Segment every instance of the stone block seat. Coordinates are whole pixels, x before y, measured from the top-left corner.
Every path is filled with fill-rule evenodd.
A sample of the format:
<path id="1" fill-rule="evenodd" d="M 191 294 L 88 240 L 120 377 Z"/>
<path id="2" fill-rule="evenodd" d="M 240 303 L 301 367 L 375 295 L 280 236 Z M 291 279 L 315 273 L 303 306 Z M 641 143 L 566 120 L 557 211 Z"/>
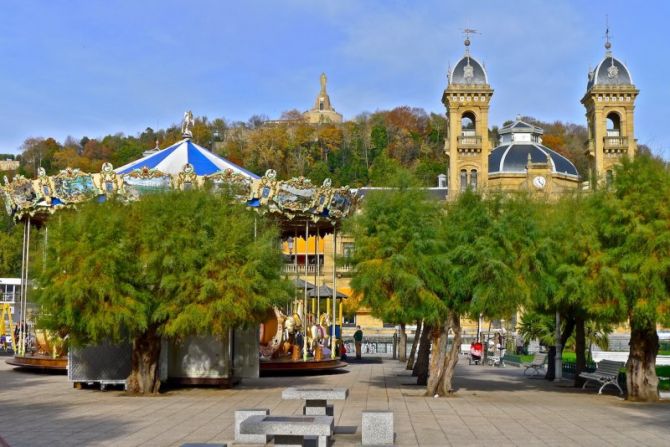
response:
<path id="1" fill-rule="evenodd" d="M 390 446 L 394 444 L 394 420 L 392 411 L 384 410 L 367 410 L 362 412 L 362 446 Z"/>
<path id="2" fill-rule="evenodd" d="M 312 438 L 316 437 L 318 447 L 328 447 L 329 439 L 333 434 L 334 426 L 334 418 L 331 416 L 280 416 L 257 415 L 246 418 L 240 425 L 240 433 L 244 435 L 251 435 L 273 437 L 275 446 L 294 447 L 303 446 L 306 439 Z"/>
<path id="3" fill-rule="evenodd" d="M 334 408 L 332 404 L 328 404 L 328 400 L 346 400 L 348 396 L 348 388 L 307 388 L 291 387 L 283 390 L 282 395 L 282 399 L 287 400 L 304 400 L 305 404 L 303 410 L 303 415 L 328 416 L 334 416 Z"/>

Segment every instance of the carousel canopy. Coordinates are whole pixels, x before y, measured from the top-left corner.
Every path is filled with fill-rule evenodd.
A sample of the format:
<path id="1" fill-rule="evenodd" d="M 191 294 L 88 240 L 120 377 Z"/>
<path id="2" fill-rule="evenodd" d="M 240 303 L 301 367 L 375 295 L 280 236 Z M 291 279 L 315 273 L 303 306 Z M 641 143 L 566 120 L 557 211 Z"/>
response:
<path id="1" fill-rule="evenodd" d="M 308 296 L 311 297 L 328 298 L 333 296 L 333 289 L 325 285 L 323 285 L 308 291 Z M 336 297 L 339 298 L 348 298 L 348 296 L 338 291 Z"/>
<path id="2" fill-rule="evenodd" d="M 229 170 L 253 180 L 260 179 L 257 175 L 227 160 L 192 142 L 190 138 L 186 138 L 168 147 L 146 156 L 138 160 L 115 169 L 118 174 L 125 174 L 144 168 L 155 169 L 167 174 L 179 174 L 183 169 L 185 164 L 189 163 L 193 166 L 195 174 L 201 176 L 213 174 L 220 171 Z"/>

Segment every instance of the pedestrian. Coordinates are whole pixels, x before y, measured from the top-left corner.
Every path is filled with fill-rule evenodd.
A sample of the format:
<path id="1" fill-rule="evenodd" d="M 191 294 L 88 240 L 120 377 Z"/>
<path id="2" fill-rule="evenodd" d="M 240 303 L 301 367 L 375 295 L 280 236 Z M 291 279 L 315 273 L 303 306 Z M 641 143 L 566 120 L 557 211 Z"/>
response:
<path id="1" fill-rule="evenodd" d="M 356 359 L 361 359 L 361 346 L 363 337 L 363 333 L 359 325 L 355 327 L 357 328 L 357 329 L 353 336 L 355 343 Z"/>

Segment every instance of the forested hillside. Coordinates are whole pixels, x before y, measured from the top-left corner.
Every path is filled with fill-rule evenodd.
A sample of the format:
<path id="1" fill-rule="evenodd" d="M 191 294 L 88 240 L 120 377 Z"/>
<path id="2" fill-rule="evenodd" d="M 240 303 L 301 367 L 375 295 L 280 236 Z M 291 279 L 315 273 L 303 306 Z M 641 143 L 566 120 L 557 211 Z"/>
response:
<path id="1" fill-rule="evenodd" d="M 362 186 L 366 185 L 385 186 L 395 170 L 402 168 L 408 169 L 426 186 L 435 186 L 437 174 L 446 172 L 447 159 L 443 151 L 447 123 L 444 115 L 428 113 L 421 109 L 404 106 L 392 110 L 364 113 L 341 124 L 309 125 L 297 110 L 285 112 L 279 120 L 271 121 L 262 116 L 254 116 L 246 122 L 233 122 L 220 118 L 210 120 L 206 117 L 196 117 L 192 140 L 203 146 L 258 174 L 262 174 L 268 169 L 275 169 L 281 178 L 303 175 L 318 183 L 329 176 L 336 185 Z M 149 128 L 135 137 L 119 133 L 98 138 L 82 137 L 68 137 L 63 143 L 49 137 L 28 138 L 22 148 L 20 173 L 30 177 L 35 176 L 36 170 L 41 165 L 50 175 L 68 166 L 90 172 L 97 172 L 105 160 L 117 167 L 141 157 L 143 151 L 159 146 L 164 148 L 182 138 L 179 124 L 165 129 L 156 130 Z M 528 116 L 523 119 L 544 129 L 544 144 L 571 159 L 582 174 L 586 174 L 587 162 L 584 153 L 584 143 L 587 138 L 586 128 L 581 125 L 560 122 L 546 123 Z M 492 143 L 497 144 L 497 127 L 492 127 L 491 132 Z"/>

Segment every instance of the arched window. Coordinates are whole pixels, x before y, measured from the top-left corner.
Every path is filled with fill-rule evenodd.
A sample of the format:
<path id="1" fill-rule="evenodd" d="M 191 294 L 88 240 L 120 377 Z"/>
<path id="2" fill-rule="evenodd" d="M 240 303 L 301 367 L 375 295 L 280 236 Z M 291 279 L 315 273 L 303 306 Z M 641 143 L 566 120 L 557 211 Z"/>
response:
<path id="1" fill-rule="evenodd" d="M 467 189 L 467 170 L 463 168 L 460 172 L 460 191 L 463 192 Z"/>
<path id="2" fill-rule="evenodd" d="M 475 115 L 471 112 L 466 112 L 462 115 L 461 124 L 461 131 L 463 136 L 476 136 L 476 119 Z"/>
<path id="3" fill-rule="evenodd" d="M 613 171 L 611 170 L 607 170 L 606 173 L 605 182 L 606 180 L 606 186 L 609 187 L 612 185 L 613 181 Z"/>
<path id="4" fill-rule="evenodd" d="M 621 126 L 620 117 L 618 113 L 614 112 L 610 112 L 606 118 L 607 136 L 612 137 L 616 137 L 621 136 Z"/>
<path id="5" fill-rule="evenodd" d="M 322 100 L 320 100 L 319 105 L 319 110 L 322 111 L 324 110 L 324 101 Z"/>
<path id="6" fill-rule="evenodd" d="M 478 183 L 477 171 L 476 169 L 472 169 L 470 172 L 470 187 L 471 189 L 476 191 L 477 189 L 477 181 Z"/>

